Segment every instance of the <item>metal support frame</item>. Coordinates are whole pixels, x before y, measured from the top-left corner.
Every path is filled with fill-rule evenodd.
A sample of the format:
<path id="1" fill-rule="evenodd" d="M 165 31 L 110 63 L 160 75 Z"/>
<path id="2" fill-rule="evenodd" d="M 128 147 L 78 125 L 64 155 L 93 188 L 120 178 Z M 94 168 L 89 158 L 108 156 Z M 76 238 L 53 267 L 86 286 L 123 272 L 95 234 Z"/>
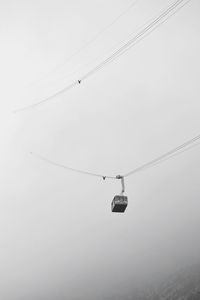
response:
<path id="1" fill-rule="evenodd" d="M 122 187 L 121 195 L 123 195 L 125 191 L 125 186 L 124 177 L 120 175 L 117 175 L 116 177 L 117 179 L 121 179 L 121 183 Z"/>

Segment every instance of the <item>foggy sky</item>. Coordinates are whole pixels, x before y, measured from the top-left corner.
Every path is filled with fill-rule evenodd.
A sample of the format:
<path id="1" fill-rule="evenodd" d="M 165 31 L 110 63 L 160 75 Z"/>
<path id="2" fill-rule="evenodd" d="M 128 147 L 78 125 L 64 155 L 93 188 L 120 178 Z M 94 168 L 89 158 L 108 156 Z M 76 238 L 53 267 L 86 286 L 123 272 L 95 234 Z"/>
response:
<path id="1" fill-rule="evenodd" d="M 125 214 L 112 214 L 110 205 L 114 196 L 120 192 L 120 182 L 85 176 L 54 167 L 31 156 L 30 151 L 39 153 L 54 161 L 76 168 L 112 175 L 123 174 L 160 155 L 199 134 L 200 122 L 199 114 L 200 40 L 199 1 L 193 0 L 181 10 L 142 41 L 119 58 L 74 89 L 37 108 L 18 114 L 11 113 L 14 109 L 36 102 L 60 89 L 99 62 L 125 41 L 147 21 L 172 1 L 161 0 L 138 0 L 132 8 L 90 46 L 68 62 L 68 58 L 126 9 L 133 1 L 113 1 L 14 0 L 1 0 L 0 19 L 1 58 L 0 119 L 0 173 L 1 185 L 0 208 L 0 298 L 6 300 L 43 299 L 114 299 L 131 298 L 135 290 L 156 284 L 159 280 L 181 268 L 199 261 L 200 246 L 199 237 L 200 187 L 199 183 L 200 171 L 199 146 L 193 149 L 150 169 L 126 179 L 126 194 L 130 200 Z M 68 77 L 75 70 L 79 71 Z"/>

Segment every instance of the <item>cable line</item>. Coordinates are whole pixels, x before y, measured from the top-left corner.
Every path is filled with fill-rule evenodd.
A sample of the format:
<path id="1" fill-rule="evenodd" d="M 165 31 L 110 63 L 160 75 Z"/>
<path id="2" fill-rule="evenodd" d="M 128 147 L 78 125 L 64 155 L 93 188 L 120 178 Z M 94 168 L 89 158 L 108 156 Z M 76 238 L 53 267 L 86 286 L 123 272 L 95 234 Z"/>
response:
<path id="1" fill-rule="evenodd" d="M 140 37 L 138 39 L 135 43 L 131 44 L 130 46 L 125 48 L 119 55 L 116 55 L 116 57 L 114 59 L 116 59 L 126 52 L 127 51 L 132 47 L 134 46 L 145 38 L 149 35 L 161 25 L 167 21 L 168 19 L 174 15 L 189 2 L 192 0 L 187 0 L 186 2 L 179 6 L 179 8 L 174 11 L 163 20 L 158 23 L 158 24 L 150 29 Z M 148 23 L 147 21 L 146 23 Z M 113 61 L 113 59 L 111 60 Z"/>
<path id="2" fill-rule="evenodd" d="M 94 173 L 87 171 L 73 168 L 56 162 L 54 162 L 38 154 L 31 152 L 30 153 L 30 154 L 52 165 L 63 168 L 69 171 L 71 171 L 82 174 L 91 176 L 100 177 L 104 179 L 105 180 L 107 178 L 112 179 L 116 179 L 116 177 L 115 176 L 111 176 L 105 175 Z"/>
<path id="3" fill-rule="evenodd" d="M 142 165 L 123 175 L 119 175 L 113 176 L 100 174 L 78 169 L 73 168 L 56 162 L 50 160 L 38 154 L 31 152 L 29 153 L 31 154 L 37 158 L 41 160 L 51 164 L 55 166 L 63 168 L 69 171 L 71 171 L 91 176 L 100 177 L 104 179 L 122 179 L 145 170 L 163 162 L 164 161 L 169 159 L 193 148 L 200 145 L 200 144 L 194 144 L 195 142 L 200 141 L 200 135 L 197 135 L 197 136 L 174 148 L 165 153 L 150 161 Z"/>
<path id="4" fill-rule="evenodd" d="M 81 65 L 69 74 L 68 75 L 63 77 L 62 79 L 68 78 L 73 75 L 77 74 L 78 71 L 84 67 L 87 67 L 92 64 L 90 63 L 88 63 L 84 65 Z M 137 43 L 141 41 L 153 32 L 158 26 L 158 25 L 151 29 L 139 39 L 138 39 Z M 177 10 L 175 10 L 163 20 L 164 21 L 159 22 L 159 26 L 163 24 L 164 23 L 171 17 L 179 11 Z M 118 55 L 114 58 L 116 59 L 126 52 L 127 51 L 133 46 L 136 44 L 135 42 L 135 44 L 128 47 Z M 141 26 L 138 29 L 138 30 L 142 29 L 145 25 L 150 23 L 151 20 L 155 20 L 152 18 L 146 22 Z M 187 3 L 188 2 L 192 0 L 188 0 L 188 1 L 182 4 L 179 8 L 180 9 L 186 5 Z M 81 83 L 81 80 L 78 80 L 78 83 Z M 133 33 L 129 35 L 129 36 L 133 36 Z M 117 46 L 119 47 L 118 44 Z"/>
<path id="5" fill-rule="evenodd" d="M 72 53 L 69 57 L 65 59 L 65 61 L 58 65 L 49 72 L 43 75 L 42 77 L 51 73 L 55 72 L 67 63 L 69 62 L 80 53 L 84 50 L 86 49 L 92 44 L 105 32 L 111 27 L 122 17 L 134 6 L 135 6 L 138 0 L 137 0 L 133 2 L 121 13 L 112 21 L 101 30 L 94 35 L 90 40 L 85 42 L 84 45 L 77 50 Z"/>
<path id="6" fill-rule="evenodd" d="M 176 12 L 179 10 L 191 0 L 177 0 L 166 9 L 157 17 L 150 21 L 148 25 L 147 25 L 134 36 L 129 40 L 123 44 L 120 48 L 115 51 L 108 57 L 88 72 L 64 88 L 50 96 L 40 101 L 30 105 L 15 110 L 14 112 L 18 112 L 33 108 L 46 102 L 63 93 L 79 84 L 84 80 L 91 76 L 96 72 L 101 69 L 106 65 L 110 63 L 116 59 L 120 56 L 127 50 L 134 46 L 149 33 L 153 31 L 156 28 L 165 22 L 175 13 L 172 12 Z"/>
<path id="7" fill-rule="evenodd" d="M 166 17 L 173 11 L 183 2 L 186 0 L 178 0 L 167 9 L 164 12 L 151 22 L 143 29 L 121 47 L 115 51 L 115 52 L 102 62 L 80 78 L 81 82 L 82 81 L 94 74 L 97 71 L 102 68 L 106 65 L 114 60 L 124 53 L 124 51 L 128 50 L 132 47 L 138 42 L 139 42 L 142 37 L 147 33 L 152 31 L 152 29 L 156 28 L 161 24 L 160 21 Z M 166 21 L 168 19 L 164 19 L 162 23 Z M 183 7 L 182 5 L 179 9 Z M 190 0 L 186 1 L 189 2 Z"/>
<path id="8" fill-rule="evenodd" d="M 175 148 L 172 149 L 156 158 L 144 164 L 129 172 L 123 175 L 123 177 L 127 177 L 134 174 L 147 169 L 148 168 L 153 167 L 153 166 L 162 162 L 167 159 L 169 159 L 176 155 L 177 155 L 185 151 L 189 150 L 195 146 L 199 146 L 199 144 L 193 145 L 193 147 L 186 148 L 189 146 L 200 140 L 200 135 L 197 136 L 189 140 Z M 179 151 L 183 149 L 185 150 L 181 151 Z"/>
<path id="9" fill-rule="evenodd" d="M 79 80 L 77 81 L 75 81 L 67 86 L 60 90 L 54 94 L 40 101 L 24 107 L 19 109 L 14 110 L 13 112 L 16 113 L 26 110 L 31 109 L 44 103 L 47 102 L 57 96 L 58 96 L 71 89 L 80 83 Z"/>

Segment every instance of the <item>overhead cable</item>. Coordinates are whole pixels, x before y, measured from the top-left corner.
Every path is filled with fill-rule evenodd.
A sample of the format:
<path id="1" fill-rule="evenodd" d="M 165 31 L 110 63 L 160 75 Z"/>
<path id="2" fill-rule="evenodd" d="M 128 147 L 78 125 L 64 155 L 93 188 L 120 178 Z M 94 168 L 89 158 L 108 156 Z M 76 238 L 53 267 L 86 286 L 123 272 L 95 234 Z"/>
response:
<path id="1" fill-rule="evenodd" d="M 199 143 L 195 144 L 198 141 L 200 141 L 200 135 L 197 135 L 197 136 L 174 148 L 165 153 L 150 161 L 134 169 L 123 175 L 119 175 L 113 176 L 103 174 L 93 173 L 89 171 L 82 170 L 73 168 L 56 162 L 50 160 L 38 154 L 31 152 L 31 154 L 37 158 L 53 165 L 59 167 L 66 169 L 66 170 L 76 172 L 85 175 L 100 177 L 104 179 L 120 179 L 123 177 L 127 177 L 135 174 L 145 170 L 161 163 L 178 155 L 195 147 L 200 145 Z"/>
<path id="2" fill-rule="evenodd" d="M 123 177 L 127 177 L 134 174 L 142 171 L 154 166 L 155 165 L 160 163 L 167 159 L 168 159 L 183 152 L 184 151 L 179 151 L 184 149 L 186 151 L 191 149 L 192 147 L 189 147 L 189 146 L 200 140 L 200 135 L 197 136 L 174 148 L 165 153 L 150 161 L 134 169 L 123 175 Z M 197 144 L 194 146 L 198 146 L 200 144 Z M 189 148 L 187 148 L 188 146 Z"/>
<path id="3" fill-rule="evenodd" d="M 37 158 L 55 166 L 66 169 L 66 170 L 71 171 L 82 174 L 91 176 L 100 177 L 104 179 L 108 178 L 111 179 L 116 179 L 116 177 L 114 176 L 105 175 L 96 173 L 94 173 L 87 171 L 74 168 L 58 163 L 50 160 L 49 159 L 42 156 L 38 154 L 31 152 L 29 153 Z"/>
<path id="4" fill-rule="evenodd" d="M 108 57 L 85 74 L 84 75 L 80 77 L 72 83 L 50 96 L 40 101 L 30 105 L 15 110 L 14 112 L 18 112 L 33 108 L 44 103 L 65 92 L 79 84 L 86 79 L 91 76 L 96 72 L 101 69 L 106 65 L 110 63 L 116 59 L 120 56 L 127 50 L 128 50 L 134 46 L 150 32 L 152 32 L 152 30 L 156 28 L 166 21 L 170 17 L 174 14 L 172 13 L 175 12 L 179 10 L 191 0 L 177 0 L 174 2 L 157 17 L 156 17 L 152 20 L 142 29 L 135 35 L 129 40 L 123 44 L 120 48 L 115 51 Z"/>
<path id="5" fill-rule="evenodd" d="M 115 59 L 116 59 L 122 55 L 131 48 L 144 39 L 149 35 L 161 25 L 167 21 L 168 19 L 174 15 L 189 2 L 192 0 L 187 0 L 186 2 L 181 5 L 175 10 L 165 17 L 164 20 L 160 21 L 158 21 L 160 22 L 151 28 L 149 30 L 136 40 L 136 42 L 132 44 L 128 47 L 127 47 L 114 58 Z M 110 62 L 111 62 L 114 60 L 112 59 Z M 149 24 L 148 22 L 145 23 Z"/>
<path id="6" fill-rule="evenodd" d="M 92 44 L 104 33 L 111 27 L 121 18 L 130 11 L 130 9 L 134 7 L 136 5 L 137 1 L 137 0 L 133 2 L 122 12 L 114 19 L 107 25 L 101 30 L 95 34 L 92 38 L 85 42 L 79 49 L 72 53 L 69 57 L 65 59 L 65 61 L 58 65 L 49 72 L 46 72 L 48 73 L 42 75 L 42 77 L 46 75 L 48 76 L 49 73 L 54 73 L 59 69 L 69 62 L 75 57 L 90 46 Z M 74 73 L 75 72 L 71 73 L 74 74 Z"/>
<path id="7" fill-rule="evenodd" d="M 176 9 L 179 9 L 183 7 L 179 5 L 185 1 L 186 0 L 178 0 L 164 11 L 164 12 L 151 22 L 143 29 L 137 34 L 132 38 L 124 44 L 111 55 L 101 63 L 99 64 L 80 78 L 79 80 L 83 81 L 84 80 L 89 77 L 102 68 L 106 65 L 114 60 L 124 53 L 125 50 L 129 50 L 131 48 L 137 43 L 139 42 L 142 37 L 146 35 L 149 31 L 153 31 L 151 30 L 156 27 L 156 28 L 161 24 L 160 21 L 163 20 L 162 24 L 163 23 L 168 19 L 163 19 L 168 16 L 170 17 L 169 14 Z M 190 0 L 186 1 L 189 2 Z"/>

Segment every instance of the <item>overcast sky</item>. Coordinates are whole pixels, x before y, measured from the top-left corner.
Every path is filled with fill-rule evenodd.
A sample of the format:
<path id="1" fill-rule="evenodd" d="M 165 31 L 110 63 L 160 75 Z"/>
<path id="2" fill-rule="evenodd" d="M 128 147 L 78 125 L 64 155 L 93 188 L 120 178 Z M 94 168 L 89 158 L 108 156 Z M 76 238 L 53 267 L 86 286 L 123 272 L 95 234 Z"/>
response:
<path id="1" fill-rule="evenodd" d="M 126 178 L 126 194 L 130 203 L 124 215 L 111 213 L 111 202 L 114 196 L 120 192 L 120 182 L 76 174 L 43 162 L 30 155 L 30 151 L 38 153 L 54 161 L 76 168 L 112 175 L 123 174 L 175 147 L 200 133 L 199 102 L 200 54 L 200 4 L 198 0 L 192 0 L 175 15 L 119 58 L 73 89 L 36 108 L 16 114 L 11 113 L 15 109 L 37 102 L 62 88 L 100 62 L 127 40 L 149 20 L 173 1 L 165 0 L 136 0 L 134 5 L 86 49 L 84 45 L 111 23 L 135 1 L 128 0 L 74 1 L 54 0 L 0 0 L 0 76 L 1 80 L 0 97 L 0 180 L 0 298 L 5 300 L 88 299 L 121 299 L 131 297 L 135 288 L 140 288 L 155 283 L 158 279 L 198 260 L 200 251 L 199 232 L 200 212 L 200 146 L 148 170 Z M 82 49 L 78 55 L 73 54 Z"/>

